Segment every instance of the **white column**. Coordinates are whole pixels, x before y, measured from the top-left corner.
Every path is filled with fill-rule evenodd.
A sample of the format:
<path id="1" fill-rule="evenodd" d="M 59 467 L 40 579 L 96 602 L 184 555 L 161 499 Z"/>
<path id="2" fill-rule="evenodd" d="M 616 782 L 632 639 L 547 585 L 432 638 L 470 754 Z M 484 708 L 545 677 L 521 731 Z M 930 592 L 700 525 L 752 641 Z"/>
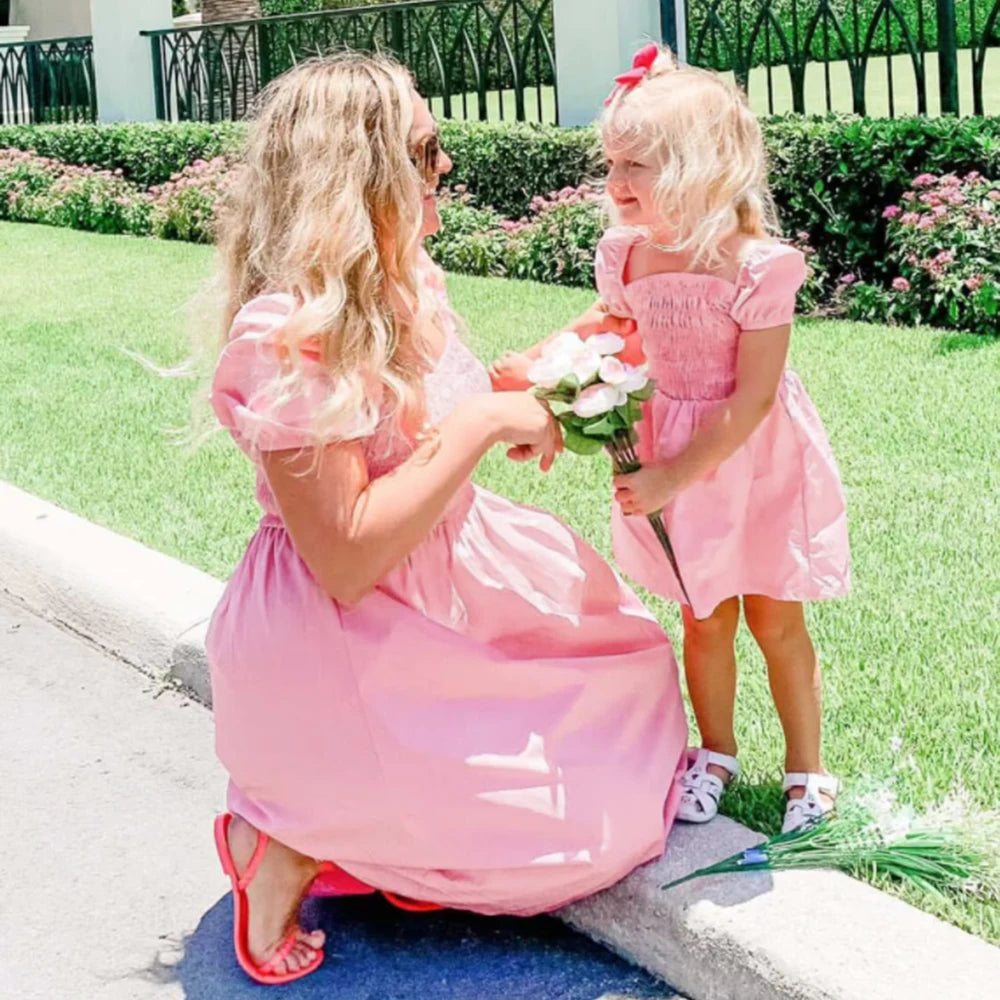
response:
<path id="1" fill-rule="evenodd" d="M 91 22 L 99 117 L 104 122 L 154 120 L 155 116 L 154 90 L 150 39 L 139 35 L 140 30 L 158 30 L 172 27 L 172 0 L 90 0 Z"/>
<path id="2" fill-rule="evenodd" d="M 560 123 L 566 126 L 589 124 L 596 119 L 606 98 L 612 89 L 614 78 L 629 68 L 633 56 L 638 49 L 652 41 L 661 42 L 659 0 L 555 0 L 554 4 Z"/>

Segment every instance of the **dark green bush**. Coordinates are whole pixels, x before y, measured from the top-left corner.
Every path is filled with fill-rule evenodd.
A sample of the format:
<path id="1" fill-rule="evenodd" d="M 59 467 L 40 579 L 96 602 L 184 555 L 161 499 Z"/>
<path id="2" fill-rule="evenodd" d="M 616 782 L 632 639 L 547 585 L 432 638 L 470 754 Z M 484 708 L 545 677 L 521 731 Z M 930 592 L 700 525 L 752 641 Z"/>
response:
<path id="1" fill-rule="evenodd" d="M 772 184 L 785 232 L 807 231 L 822 263 L 834 278 L 848 272 L 863 276 L 885 276 L 886 224 L 880 215 L 887 206 L 897 203 L 915 176 L 923 172 L 964 174 L 976 170 L 987 176 L 998 176 L 1000 164 L 1000 118 L 938 118 L 910 117 L 893 120 L 835 116 L 820 118 L 789 116 L 764 122 L 765 138 L 770 153 Z"/>

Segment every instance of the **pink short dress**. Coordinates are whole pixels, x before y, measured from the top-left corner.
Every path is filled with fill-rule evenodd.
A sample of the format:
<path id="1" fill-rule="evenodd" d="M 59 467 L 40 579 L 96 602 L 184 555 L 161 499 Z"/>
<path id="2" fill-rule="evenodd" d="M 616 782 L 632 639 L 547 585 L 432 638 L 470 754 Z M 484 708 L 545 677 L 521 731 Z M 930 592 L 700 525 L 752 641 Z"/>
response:
<path id="1" fill-rule="evenodd" d="M 710 474 L 677 496 L 662 514 L 696 618 L 707 618 L 722 601 L 733 596 L 760 595 L 783 601 L 809 601 L 844 596 L 850 585 L 850 561 L 844 494 L 835 459 L 818 413 L 794 371 L 785 369 L 775 406 L 746 443 Z M 624 277 L 630 250 L 645 237 L 636 229 L 615 227 L 602 237 L 595 262 L 599 294 L 615 313 L 635 319 L 656 388 L 639 427 L 641 460 L 646 463 L 680 454 L 720 402 L 734 392 L 739 338 L 750 332 L 791 323 L 797 294 L 806 274 L 802 253 L 781 243 L 761 240 L 751 245 L 735 283 L 708 274 L 654 273 L 626 284 Z M 680 587 L 646 518 L 625 516 L 616 504 L 611 518 L 615 558 L 629 576 L 651 592 L 684 604 Z"/>
<path id="2" fill-rule="evenodd" d="M 298 554 L 258 464 L 257 491 L 264 517 L 225 592 L 208 635 L 218 753 L 230 776 L 229 807 L 259 828 L 308 856 L 331 861 L 363 884 L 419 900 L 486 913 L 531 914 L 556 908 L 613 884 L 639 865 L 661 855 L 676 810 L 687 732 L 674 655 L 662 628 L 604 560 L 558 519 L 467 483 L 428 538 L 369 595 L 353 606 L 338 604 L 321 589 Z M 215 375 L 212 399 L 219 418 L 252 461 L 266 450 L 310 446 L 310 409 L 329 389 L 317 364 L 305 396 L 276 409 L 263 403 L 276 370 L 281 329 L 294 304 L 288 295 L 268 295 L 249 302 L 238 314 Z M 440 271 L 424 266 L 449 328 L 446 350 L 425 384 L 431 418 L 441 420 L 466 394 L 490 392 L 486 371 L 455 334 Z M 413 450 L 384 427 L 365 442 L 372 477 L 388 474 Z"/>

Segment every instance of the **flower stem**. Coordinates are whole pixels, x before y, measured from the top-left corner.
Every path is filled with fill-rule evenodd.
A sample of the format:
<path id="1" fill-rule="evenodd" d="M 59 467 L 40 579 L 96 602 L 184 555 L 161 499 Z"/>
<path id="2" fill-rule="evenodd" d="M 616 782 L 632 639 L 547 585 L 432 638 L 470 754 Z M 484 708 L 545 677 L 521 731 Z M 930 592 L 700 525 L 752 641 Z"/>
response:
<path id="1" fill-rule="evenodd" d="M 639 470 L 641 466 L 635 447 L 634 437 L 628 430 L 617 434 L 609 441 L 607 448 L 611 456 L 616 474 L 630 474 Z M 682 577 L 677 559 L 670 539 L 662 520 L 662 513 L 658 511 L 648 515 L 648 520 L 671 566 L 688 607 L 692 604 Z"/>

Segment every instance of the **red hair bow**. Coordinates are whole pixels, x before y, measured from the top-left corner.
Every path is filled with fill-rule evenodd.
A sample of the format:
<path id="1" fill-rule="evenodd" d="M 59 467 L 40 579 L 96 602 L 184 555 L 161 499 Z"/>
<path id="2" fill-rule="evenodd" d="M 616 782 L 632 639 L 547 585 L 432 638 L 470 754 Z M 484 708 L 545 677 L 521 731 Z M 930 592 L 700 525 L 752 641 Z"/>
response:
<path id="1" fill-rule="evenodd" d="M 615 78 L 616 87 L 605 102 L 605 106 L 610 105 L 620 88 L 632 90 L 648 75 L 660 53 L 660 47 L 654 43 L 652 43 L 642 49 L 634 56 L 631 70 Z"/>

